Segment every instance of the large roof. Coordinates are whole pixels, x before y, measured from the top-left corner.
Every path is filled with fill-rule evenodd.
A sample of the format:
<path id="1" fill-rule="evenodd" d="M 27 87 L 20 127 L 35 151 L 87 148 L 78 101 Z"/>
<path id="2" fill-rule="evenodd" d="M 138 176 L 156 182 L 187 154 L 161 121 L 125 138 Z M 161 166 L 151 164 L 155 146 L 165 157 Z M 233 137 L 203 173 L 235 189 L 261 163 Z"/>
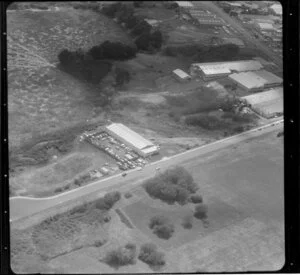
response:
<path id="1" fill-rule="evenodd" d="M 181 7 L 193 7 L 194 6 L 191 2 L 187 1 L 174 1 Z"/>
<path id="2" fill-rule="evenodd" d="M 117 135 L 121 137 L 129 143 L 133 145 L 135 147 L 141 150 L 145 148 L 150 147 L 148 148 L 155 146 L 152 142 L 144 138 L 137 133 L 133 131 L 124 125 L 120 123 L 114 123 L 112 124 L 106 127 L 106 128 Z"/>
<path id="3" fill-rule="evenodd" d="M 173 73 L 177 75 L 178 76 L 183 79 L 188 78 L 191 76 L 189 75 L 182 70 L 180 69 L 175 69 L 177 70 L 173 70 Z"/>
<path id="4" fill-rule="evenodd" d="M 282 14 L 282 8 L 281 4 L 272 4 L 274 5 L 270 6 L 270 10 L 271 9 L 277 14 Z"/>
<path id="5" fill-rule="evenodd" d="M 268 23 L 265 23 L 259 22 L 257 23 L 260 28 L 260 29 L 265 30 L 273 30 L 274 28 L 272 24 Z"/>
<path id="6" fill-rule="evenodd" d="M 282 87 L 278 87 L 278 88 L 269 89 L 269 90 L 263 92 L 257 93 L 242 97 L 240 98 L 245 100 L 250 104 L 260 104 L 264 102 L 276 100 L 281 98 L 282 100 L 283 96 L 283 89 Z"/>
<path id="7" fill-rule="evenodd" d="M 248 89 L 259 88 L 266 86 L 264 85 L 273 84 L 278 84 L 282 83 L 282 79 L 279 77 L 267 71 L 263 70 L 260 71 L 236 73 L 229 75 L 229 78 L 240 84 Z"/>
<path id="8" fill-rule="evenodd" d="M 258 61 L 254 60 L 245 60 L 247 61 L 242 61 L 222 62 L 198 63 L 195 63 L 191 66 L 195 66 L 202 70 L 205 75 L 224 74 L 229 74 L 233 71 L 241 72 L 246 71 L 259 70 L 263 68 L 262 64 Z"/>

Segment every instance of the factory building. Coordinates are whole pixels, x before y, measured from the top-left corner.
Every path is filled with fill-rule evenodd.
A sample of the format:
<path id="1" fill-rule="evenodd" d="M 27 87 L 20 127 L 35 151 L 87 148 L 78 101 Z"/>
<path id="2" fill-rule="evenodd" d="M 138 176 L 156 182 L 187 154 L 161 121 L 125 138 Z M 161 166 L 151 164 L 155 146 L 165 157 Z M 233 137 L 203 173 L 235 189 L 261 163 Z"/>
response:
<path id="1" fill-rule="evenodd" d="M 186 8 L 193 8 L 194 6 L 191 2 L 187 1 L 175 1 L 178 5 L 179 7 Z"/>
<path id="2" fill-rule="evenodd" d="M 282 87 L 278 87 L 266 91 L 254 94 L 248 96 L 242 97 L 240 99 L 245 101 L 249 104 L 251 104 L 251 109 L 253 110 L 264 117 L 269 118 L 271 118 L 275 116 L 275 115 L 279 115 L 283 114 L 283 89 Z"/>
<path id="3" fill-rule="evenodd" d="M 120 123 L 112 123 L 111 125 L 107 126 L 106 126 L 105 130 L 111 135 L 117 139 L 121 141 L 128 146 L 138 154 L 143 157 L 147 157 L 158 153 L 158 147 L 155 145 L 150 141 L 146 139 L 137 133 L 133 131 L 124 125 Z"/>
<path id="4" fill-rule="evenodd" d="M 248 72 L 236 73 L 229 75 L 229 79 L 233 80 L 237 85 L 246 90 L 254 92 L 263 90 L 263 89 L 275 87 L 281 85 L 283 81 L 282 78 L 281 78 L 270 72 L 263 70 L 259 70 L 261 71 Z"/>
<path id="5" fill-rule="evenodd" d="M 274 4 L 269 7 L 271 12 L 276 15 L 282 15 L 282 8 L 281 4 Z"/>
<path id="6" fill-rule="evenodd" d="M 195 63 L 191 64 L 190 70 L 190 74 L 193 76 L 199 75 L 205 80 L 209 80 L 227 76 L 235 72 L 254 71 L 259 70 L 263 68 L 262 64 L 258 61 L 254 60 L 247 60 L 243 61 L 239 61 L 221 62 L 199 63 Z"/>
<path id="7" fill-rule="evenodd" d="M 275 29 L 273 25 L 269 23 L 256 22 L 255 25 L 257 29 L 263 32 L 268 32 L 272 31 L 271 32 L 275 31 Z"/>
<path id="8" fill-rule="evenodd" d="M 174 77 L 179 81 L 182 82 L 186 82 L 191 79 L 191 76 L 182 70 L 181 69 L 177 69 L 172 72 Z"/>

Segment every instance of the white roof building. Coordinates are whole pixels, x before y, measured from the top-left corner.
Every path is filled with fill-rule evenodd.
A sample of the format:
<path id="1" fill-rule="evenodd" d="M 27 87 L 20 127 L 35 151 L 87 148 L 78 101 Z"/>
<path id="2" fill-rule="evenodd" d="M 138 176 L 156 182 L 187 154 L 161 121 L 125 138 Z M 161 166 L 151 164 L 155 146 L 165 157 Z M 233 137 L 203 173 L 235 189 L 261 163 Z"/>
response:
<path id="1" fill-rule="evenodd" d="M 272 24 L 268 23 L 256 22 L 258 23 L 256 23 L 259 28 L 263 31 L 274 30 L 274 26 Z"/>
<path id="2" fill-rule="evenodd" d="M 253 94 L 248 96 L 242 97 L 240 98 L 243 99 L 248 103 L 251 104 L 251 108 L 258 113 L 263 116 L 267 118 L 273 117 L 273 116 L 278 114 L 282 114 L 284 110 L 283 105 L 283 89 L 282 87 L 278 87 L 262 92 Z"/>
<path id="3" fill-rule="evenodd" d="M 120 139 L 129 146 L 130 146 L 135 150 L 136 150 L 138 154 L 145 156 L 150 155 L 158 151 L 158 150 L 157 146 L 137 133 L 133 131 L 124 125 L 120 123 L 113 123 L 105 128 L 113 135 Z"/>
<path id="4" fill-rule="evenodd" d="M 270 6 L 270 8 L 274 13 L 278 15 L 282 15 L 282 8 L 281 4 L 274 4 Z"/>
<path id="5" fill-rule="evenodd" d="M 258 61 L 254 60 L 246 60 L 244 61 L 239 61 L 221 62 L 199 63 L 193 63 L 191 66 L 191 70 L 197 69 L 201 71 L 204 77 L 212 77 L 222 75 L 228 75 L 234 72 L 238 72 L 251 71 L 259 70 L 263 68 L 262 64 Z"/>
<path id="6" fill-rule="evenodd" d="M 189 79 L 190 77 L 190 75 L 185 72 L 184 71 L 180 69 L 175 69 L 177 70 L 173 70 L 173 73 L 177 76 L 182 79 Z"/>
<path id="7" fill-rule="evenodd" d="M 229 75 L 229 78 L 235 82 L 243 88 L 247 90 L 260 90 L 265 88 L 272 87 L 280 85 L 283 81 L 282 78 L 279 77 L 267 71 L 263 70 L 259 71 L 249 72 L 236 73 Z"/>
<path id="8" fill-rule="evenodd" d="M 174 1 L 180 6 L 178 7 L 189 8 L 195 7 L 194 6 L 191 2 L 187 1 Z"/>

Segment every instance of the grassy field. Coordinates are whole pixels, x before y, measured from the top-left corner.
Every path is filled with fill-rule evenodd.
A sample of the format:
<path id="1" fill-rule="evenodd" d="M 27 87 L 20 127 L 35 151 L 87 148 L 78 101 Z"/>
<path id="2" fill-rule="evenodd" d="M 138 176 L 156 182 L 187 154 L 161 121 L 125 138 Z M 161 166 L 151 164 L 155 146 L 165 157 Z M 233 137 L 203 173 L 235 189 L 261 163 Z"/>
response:
<path id="1" fill-rule="evenodd" d="M 105 40 L 131 42 L 128 36 L 111 20 L 101 15 L 88 11 L 82 11 L 70 9 L 61 9 L 63 10 L 50 12 L 46 11 L 24 11 L 10 12 L 7 17 L 8 51 L 8 90 L 10 147 L 18 147 L 26 141 L 34 139 L 37 134 L 54 131 L 59 129 L 76 125 L 85 121 L 101 111 L 97 106 L 98 95 L 91 92 L 87 86 L 56 68 L 58 53 L 65 48 L 72 50 L 80 48 L 86 49 Z"/>
<path id="2" fill-rule="evenodd" d="M 128 199 L 123 196 L 116 206 L 121 212 L 110 211 L 111 221 L 102 225 L 101 220 L 102 214 L 90 204 L 90 207 L 82 207 L 61 214 L 56 218 L 30 225 L 29 221 L 25 220 L 12 227 L 12 261 L 14 270 L 23 271 L 32 263 L 31 270 L 35 271 L 44 266 L 44 270 L 57 270 L 64 273 L 92 273 L 97 272 L 117 273 L 154 272 L 149 267 L 138 260 L 135 265 L 124 266 L 117 270 L 99 261 L 108 251 L 128 243 L 135 243 L 137 247 L 146 242 L 156 243 L 159 248 L 166 256 L 166 266 L 157 272 L 195 272 L 250 271 L 275 270 L 280 268 L 284 262 L 283 195 L 283 149 L 282 138 L 276 138 L 277 132 L 271 132 L 260 137 L 203 157 L 186 162 L 182 165 L 190 172 L 198 184 L 205 203 L 208 205 L 208 226 L 204 227 L 201 221 L 194 219 L 192 229 L 184 229 L 181 224 L 183 217 L 193 213 L 193 205 L 171 205 L 149 198 L 141 186 L 129 191 L 134 195 Z M 158 239 L 148 228 L 149 218 L 159 214 L 167 216 L 175 226 L 174 235 L 168 240 Z M 96 241 L 104 238 L 108 241 L 103 246 L 95 246 Z M 127 225 L 126 219 L 130 220 L 131 227 Z"/>

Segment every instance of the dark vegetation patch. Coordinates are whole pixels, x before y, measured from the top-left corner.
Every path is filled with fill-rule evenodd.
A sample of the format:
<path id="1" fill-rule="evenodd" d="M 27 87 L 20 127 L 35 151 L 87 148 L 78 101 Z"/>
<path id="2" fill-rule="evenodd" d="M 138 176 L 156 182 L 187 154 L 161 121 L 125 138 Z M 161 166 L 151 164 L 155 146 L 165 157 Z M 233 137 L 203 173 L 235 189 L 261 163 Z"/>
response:
<path id="1" fill-rule="evenodd" d="M 197 184 L 194 181 L 191 175 L 182 167 L 178 166 L 170 169 L 146 181 L 143 185 L 146 191 L 151 197 L 159 199 L 170 204 L 174 204 L 176 202 L 182 205 L 188 202 L 189 195 L 196 192 L 198 188 Z"/>
<path id="2" fill-rule="evenodd" d="M 186 216 L 182 219 L 182 223 L 181 224 L 183 228 L 187 229 L 191 229 L 193 226 L 193 216 L 189 215 L 187 216 Z"/>
<path id="3" fill-rule="evenodd" d="M 168 46 L 164 48 L 163 53 L 168 56 L 185 57 L 192 58 L 193 60 L 197 60 L 197 62 L 209 62 L 228 61 L 248 59 L 252 59 L 254 57 L 258 54 L 250 50 L 241 50 L 237 45 L 231 44 L 227 44 L 216 46 L 210 46 L 193 44 L 191 45 Z"/>
<path id="4" fill-rule="evenodd" d="M 173 224 L 169 221 L 167 217 L 163 216 L 155 216 L 153 217 L 152 217 L 149 223 L 149 228 L 152 229 L 154 234 L 158 236 L 157 237 L 168 240 L 170 238 L 171 238 L 175 230 L 175 228 Z"/>
<path id="5" fill-rule="evenodd" d="M 120 268 L 121 266 L 132 265 L 136 263 L 136 245 L 134 244 L 129 243 L 123 247 L 120 247 L 114 250 L 109 251 L 104 258 L 104 259 L 99 260 L 104 262 L 108 265 L 116 269 Z"/>
<path id="6" fill-rule="evenodd" d="M 157 251 L 157 247 L 154 244 L 150 243 L 144 243 L 140 248 L 140 252 L 138 258 L 140 260 L 146 263 L 147 264 L 152 268 L 159 268 L 165 265 L 164 253 Z"/>
<path id="7" fill-rule="evenodd" d="M 47 164 L 50 159 L 54 153 L 63 155 L 69 152 L 73 149 L 74 139 L 83 131 L 88 130 L 94 127 L 93 125 L 89 125 L 85 123 L 86 124 L 79 124 L 73 127 L 63 129 L 53 132 L 45 133 L 41 135 L 37 136 L 29 142 L 18 148 L 11 148 L 10 153 L 10 173 L 14 173 L 15 169 L 20 166 L 24 166 L 43 165 Z"/>

